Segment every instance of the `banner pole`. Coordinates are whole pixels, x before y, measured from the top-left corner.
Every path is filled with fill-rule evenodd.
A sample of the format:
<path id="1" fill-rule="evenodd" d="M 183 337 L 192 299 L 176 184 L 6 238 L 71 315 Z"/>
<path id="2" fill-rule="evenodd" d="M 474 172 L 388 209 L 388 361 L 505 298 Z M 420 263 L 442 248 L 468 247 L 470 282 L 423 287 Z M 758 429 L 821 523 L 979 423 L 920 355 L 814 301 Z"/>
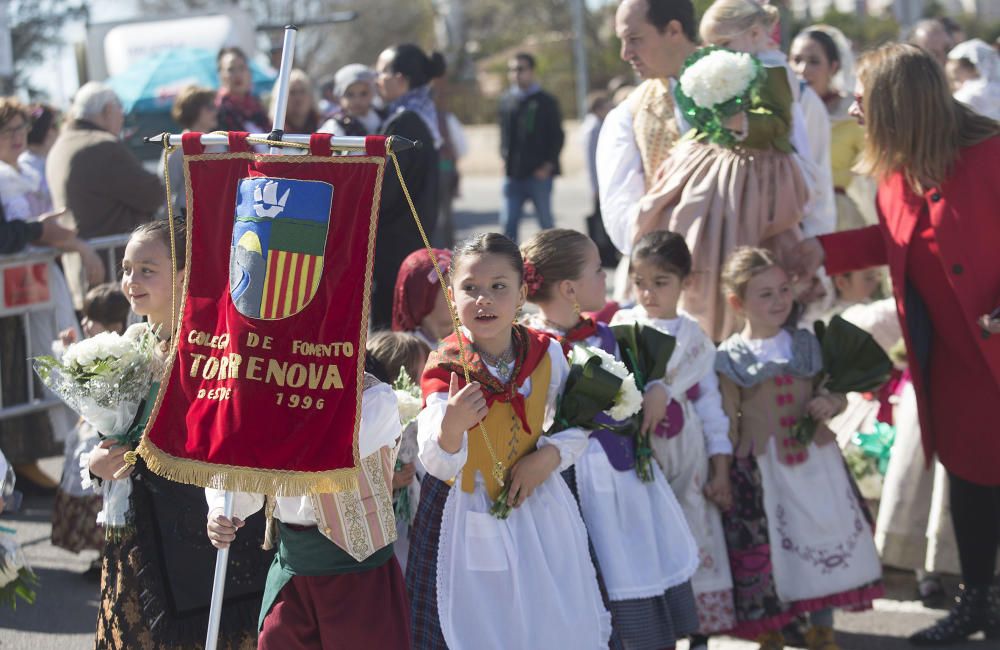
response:
<path id="1" fill-rule="evenodd" d="M 287 103 L 288 89 L 290 73 L 294 56 L 294 47 L 297 28 L 293 25 L 287 25 L 285 29 L 282 56 L 276 89 L 275 117 L 272 131 L 268 139 L 278 141 L 282 139 Z M 229 552 L 229 547 L 217 551 L 215 570 L 205 647 L 206 650 L 216 650 L 220 625 Z M 231 491 L 226 491 L 224 499 L 224 516 L 228 519 L 232 520 L 234 495 Z M 270 154 L 281 153 L 281 147 L 271 147 Z"/>
<path id="2" fill-rule="evenodd" d="M 217 551 L 213 586 L 205 650 L 216 650 L 221 619 L 221 613 L 228 563 L 229 547 Z M 234 496 L 232 492 L 226 491 L 224 499 L 224 516 L 231 521 L 233 516 L 234 504 Z"/>
<path id="3" fill-rule="evenodd" d="M 287 105 L 289 80 L 294 58 L 295 43 L 297 32 L 297 27 L 288 24 L 285 28 L 281 60 L 275 92 L 276 96 L 273 129 L 269 137 L 270 140 L 280 141 L 283 136 Z M 270 154 L 276 154 L 281 152 L 281 147 L 271 147 Z"/>

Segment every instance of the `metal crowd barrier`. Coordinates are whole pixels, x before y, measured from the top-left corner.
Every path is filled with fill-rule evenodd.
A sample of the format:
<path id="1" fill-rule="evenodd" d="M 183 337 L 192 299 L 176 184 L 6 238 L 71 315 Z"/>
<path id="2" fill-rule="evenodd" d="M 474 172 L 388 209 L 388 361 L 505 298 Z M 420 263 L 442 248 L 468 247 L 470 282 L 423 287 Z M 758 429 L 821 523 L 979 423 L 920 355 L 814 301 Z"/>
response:
<path id="1" fill-rule="evenodd" d="M 0 318 L 20 318 L 26 349 L 29 345 L 32 314 L 51 309 L 53 305 L 49 274 L 49 263 L 57 259 L 62 253 L 56 249 L 32 247 L 18 253 L 0 256 Z M 46 410 L 61 404 L 60 400 L 37 390 L 32 364 L 28 363 L 24 379 L 27 387 L 27 401 L 12 405 L 4 404 L 2 391 L 0 391 L 0 420 Z M 96 238 L 86 241 L 104 260 L 112 281 L 116 278 L 117 263 L 114 251 L 125 246 L 129 238 L 128 233 Z M 0 364 L 7 361 L 0 359 Z"/>

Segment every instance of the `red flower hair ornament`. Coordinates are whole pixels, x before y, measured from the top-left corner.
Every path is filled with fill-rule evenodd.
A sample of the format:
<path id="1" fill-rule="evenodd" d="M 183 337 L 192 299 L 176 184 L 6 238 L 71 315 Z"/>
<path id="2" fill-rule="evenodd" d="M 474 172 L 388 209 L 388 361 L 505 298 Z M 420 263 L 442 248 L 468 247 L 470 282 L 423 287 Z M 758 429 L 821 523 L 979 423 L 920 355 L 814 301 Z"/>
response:
<path id="1" fill-rule="evenodd" d="M 527 298 L 530 300 L 537 295 L 544 283 L 544 278 L 538 271 L 533 263 L 529 261 L 524 261 L 524 273 L 523 280 L 527 288 Z"/>

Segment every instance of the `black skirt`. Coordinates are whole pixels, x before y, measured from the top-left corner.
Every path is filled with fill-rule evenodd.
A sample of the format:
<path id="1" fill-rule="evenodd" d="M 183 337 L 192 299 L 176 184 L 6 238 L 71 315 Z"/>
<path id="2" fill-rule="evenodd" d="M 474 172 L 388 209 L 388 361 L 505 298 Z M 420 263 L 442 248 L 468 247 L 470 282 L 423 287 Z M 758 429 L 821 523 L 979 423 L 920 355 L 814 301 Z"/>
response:
<path id="1" fill-rule="evenodd" d="M 131 500 L 135 532 L 120 541 L 107 541 L 104 551 L 100 603 L 95 647 L 101 649 L 138 648 L 159 650 L 202 647 L 206 635 L 216 552 L 206 536 L 207 506 L 203 489 L 166 480 L 149 472 L 140 461 L 132 475 L 133 489 Z M 218 648 L 256 648 L 258 619 L 266 576 L 274 553 L 261 550 L 265 518 L 259 513 L 247 519 L 230 550 Z"/>

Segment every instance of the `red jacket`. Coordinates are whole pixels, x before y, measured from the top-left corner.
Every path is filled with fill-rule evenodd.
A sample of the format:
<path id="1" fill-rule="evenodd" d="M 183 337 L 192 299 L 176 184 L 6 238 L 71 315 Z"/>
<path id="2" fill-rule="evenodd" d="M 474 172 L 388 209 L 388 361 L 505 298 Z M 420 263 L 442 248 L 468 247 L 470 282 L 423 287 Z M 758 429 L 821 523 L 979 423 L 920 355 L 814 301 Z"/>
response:
<path id="1" fill-rule="evenodd" d="M 901 174 L 894 174 L 880 185 L 877 200 L 879 223 L 874 226 L 819 237 L 826 254 L 826 270 L 831 275 L 888 263 L 916 391 L 925 453 L 929 459 L 945 439 L 948 445 L 961 445 L 961 431 L 938 432 L 937 446 L 931 435 L 925 377 L 917 371 L 920 346 L 919 333 L 914 331 L 914 320 L 906 318 L 907 258 L 910 241 L 922 210 L 927 206 L 945 271 L 962 313 L 960 319 L 951 318 L 952 329 L 934 332 L 941 337 L 973 337 L 996 387 L 1000 387 L 1000 335 L 991 336 L 979 327 L 977 320 L 1000 306 L 1000 135 L 962 150 L 949 178 L 938 187 L 919 195 L 910 190 Z M 950 469 L 968 480 L 991 485 L 1000 482 L 1000 431 L 999 424 L 989 449 L 964 447 Z M 972 410 L 974 417 L 997 421 L 998 404 L 969 403 L 961 406 Z M 929 314 L 936 309 L 935 296 L 921 296 Z M 954 377 L 956 382 L 969 381 L 970 377 Z M 956 447 L 952 447 L 948 455 L 955 459 Z"/>

